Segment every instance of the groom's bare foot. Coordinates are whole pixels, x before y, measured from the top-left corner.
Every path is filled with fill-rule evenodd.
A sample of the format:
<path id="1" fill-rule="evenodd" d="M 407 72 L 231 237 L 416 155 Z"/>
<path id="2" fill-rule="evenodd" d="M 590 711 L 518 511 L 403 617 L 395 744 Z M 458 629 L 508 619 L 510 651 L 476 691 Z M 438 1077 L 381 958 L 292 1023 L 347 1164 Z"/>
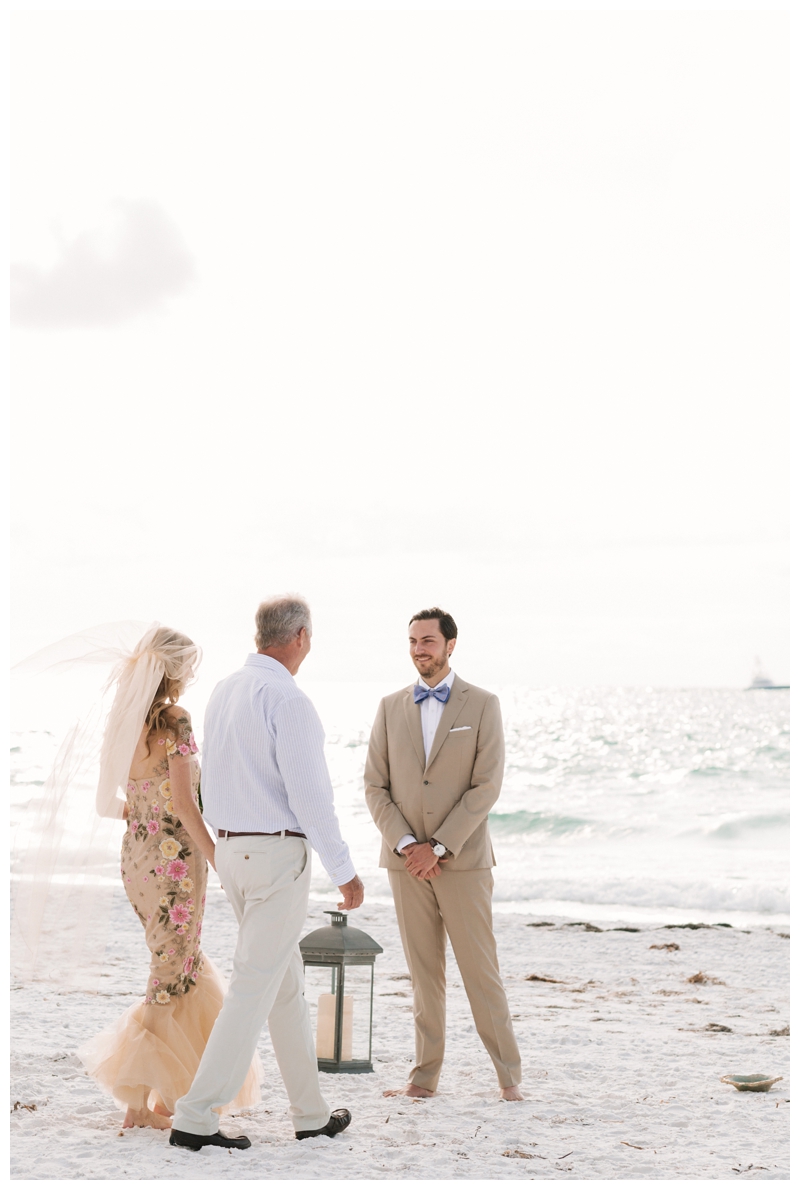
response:
<path id="1" fill-rule="evenodd" d="M 501 1089 L 501 1099 L 508 1101 L 523 1101 L 524 1097 L 521 1092 L 519 1086 L 512 1086 Z"/>
<path id="2" fill-rule="evenodd" d="M 383 1092 L 383 1097 L 406 1096 L 413 1098 L 428 1098 L 434 1096 L 434 1092 L 411 1083 L 409 1083 L 404 1089 L 388 1090 Z"/>
<path id="3" fill-rule="evenodd" d="M 171 1118 L 153 1112 L 148 1109 L 136 1110 L 128 1108 L 122 1127 L 126 1128 L 139 1127 L 151 1127 L 162 1130 L 171 1128 Z"/>

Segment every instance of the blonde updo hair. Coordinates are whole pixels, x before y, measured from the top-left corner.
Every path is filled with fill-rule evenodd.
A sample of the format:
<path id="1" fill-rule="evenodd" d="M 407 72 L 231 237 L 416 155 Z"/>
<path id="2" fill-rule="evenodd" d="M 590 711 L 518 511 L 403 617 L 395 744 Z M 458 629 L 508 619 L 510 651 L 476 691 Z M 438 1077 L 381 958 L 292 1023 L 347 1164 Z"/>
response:
<path id="1" fill-rule="evenodd" d="M 181 633 L 166 627 L 159 627 L 140 641 L 135 651 L 139 655 L 145 652 L 154 653 L 163 667 L 163 673 L 146 718 L 148 734 L 168 729 L 170 708 L 176 705 L 187 686 L 195 676 L 195 668 L 199 661 L 200 650 L 190 638 Z"/>

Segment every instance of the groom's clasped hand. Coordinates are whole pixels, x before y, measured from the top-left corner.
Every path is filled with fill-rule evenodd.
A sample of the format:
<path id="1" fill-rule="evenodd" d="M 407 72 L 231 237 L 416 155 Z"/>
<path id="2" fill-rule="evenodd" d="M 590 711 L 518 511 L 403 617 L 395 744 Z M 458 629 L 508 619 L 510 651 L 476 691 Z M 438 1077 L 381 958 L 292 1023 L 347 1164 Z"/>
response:
<path id="1" fill-rule="evenodd" d="M 411 875 L 419 879 L 431 879 L 441 874 L 440 865 L 447 862 L 446 856 L 437 857 L 429 843 L 415 843 L 407 846 L 403 849 L 403 853 L 406 857 L 405 868 Z"/>

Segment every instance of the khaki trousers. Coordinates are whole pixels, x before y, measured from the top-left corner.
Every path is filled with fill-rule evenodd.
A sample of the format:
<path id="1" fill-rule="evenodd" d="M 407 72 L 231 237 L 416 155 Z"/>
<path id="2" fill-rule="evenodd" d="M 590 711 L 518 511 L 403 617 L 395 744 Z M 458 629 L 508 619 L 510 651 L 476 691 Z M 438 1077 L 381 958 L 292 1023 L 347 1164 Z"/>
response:
<path id="1" fill-rule="evenodd" d="M 298 943 L 307 913 L 311 866 L 310 845 L 298 837 L 247 836 L 217 840 L 216 866 L 225 891 L 240 924 L 231 981 L 190 1090 L 177 1102 L 172 1127 L 201 1136 L 218 1132 L 219 1118 L 213 1109 L 231 1102 L 242 1086 L 264 1024 L 267 1020 L 275 1054 L 288 1095 L 295 1131 L 320 1128 L 330 1119 L 330 1109 L 320 1092 L 315 1044 L 304 994 L 304 973 Z"/>
<path id="2" fill-rule="evenodd" d="M 405 871 L 389 869 L 387 875 L 392 889 L 404 951 L 412 979 L 416 1038 L 416 1063 L 408 1081 L 434 1092 L 438 1083 L 445 1047 L 445 931 L 450 939 L 467 994 L 478 1034 L 490 1055 L 501 1087 L 517 1086 L 522 1080 L 520 1057 L 511 1022 L 507 999 L 500 975 L 492 923 L 492 873 L 490 868 L 452 872 L 443 865 L 441 874 L 431 880 L 419 880 Z"/>

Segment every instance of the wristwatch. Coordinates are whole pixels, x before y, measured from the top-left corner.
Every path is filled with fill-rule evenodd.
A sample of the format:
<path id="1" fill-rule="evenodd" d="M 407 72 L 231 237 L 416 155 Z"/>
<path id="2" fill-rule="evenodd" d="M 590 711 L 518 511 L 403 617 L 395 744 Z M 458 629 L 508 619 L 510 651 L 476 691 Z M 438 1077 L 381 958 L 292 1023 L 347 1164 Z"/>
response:
<path id="1" fill-rule="evenodd" d="M 447 848 L 442 844 L 433 839 L 429 840 L 433 853 L 437 858 L 441 858 L 449 854 Z"/>

